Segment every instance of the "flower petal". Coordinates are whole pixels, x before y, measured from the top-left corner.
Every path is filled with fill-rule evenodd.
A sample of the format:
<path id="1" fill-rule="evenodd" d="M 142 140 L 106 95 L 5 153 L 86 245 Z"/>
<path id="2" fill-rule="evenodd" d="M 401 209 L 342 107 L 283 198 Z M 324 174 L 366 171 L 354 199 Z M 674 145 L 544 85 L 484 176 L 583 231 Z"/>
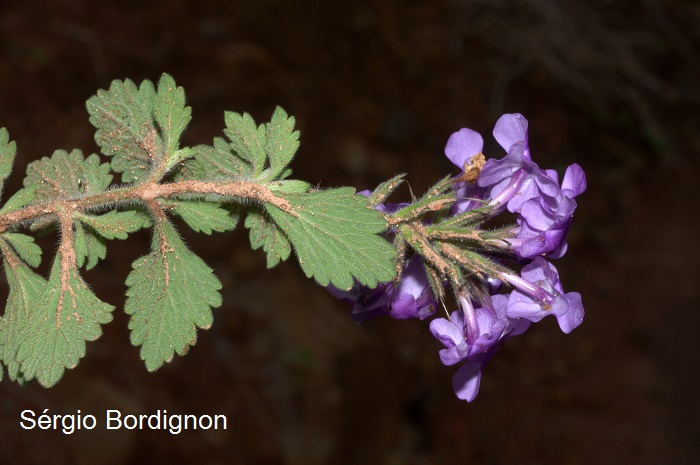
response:
<path id="1" fill-rule="evenodd" d="M 465 164 L 475 155 L 482 152 L 483 146 L 483 139 L 481 135 L 475 131 L 467 128 L 464 128 L 452 134 L 448 140 L 445 149 L 445 154 L 451 162 L 463 170 Z"/>
<path id="2" fill-rule="evenodd" d="M 527 134 L 528 122 L 521 114 L 516 113 L 514 114 L 505 114 L 501 116 L 494 127 L 493 134 L 498 143 L 508 152 L 512 146 L 518 142 L 524 142 L 527 147 Z"/>
<path id="3" fill-rule="evenodd" d="M 474 400 L 478 392 L 480 386 L 481 372 L 481 365 L 474 362 L 468 362 L 458 370 L 453 377 L 452 382 L 454 390 L 458 398 L 470 402 Z"/>

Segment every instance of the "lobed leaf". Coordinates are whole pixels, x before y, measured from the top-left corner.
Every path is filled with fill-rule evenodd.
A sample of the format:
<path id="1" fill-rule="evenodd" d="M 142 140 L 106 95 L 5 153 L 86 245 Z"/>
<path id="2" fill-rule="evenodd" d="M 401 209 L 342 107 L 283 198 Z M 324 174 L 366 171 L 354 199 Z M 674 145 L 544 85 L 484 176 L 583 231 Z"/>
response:
<path id="1" fill-rule="evenodd" d="M 213 146 L 203 145 L 193 147 L 194 157 L 183 162 L 175 179 L 180 180 L 227 181 L 234 179 L 239 179 L 252 176 L 253 171 L 252 164 L 240 157 L 233 149 L 231 145 L 222 138 L 218 137 L 213 139 Z"/>
<path id="2" fill-rule="evenodd" d="M 273 114 L 270 122 L 266 124 L 265 150 L 269 158 L 270 165 L 275 171 L 286 166 L 290 163 L 299 147 L 299 131 L 294 131 L 295 117 L 289 117 L 282 108 L 277 106 Z"/>
<path id="3" fill-rule="evenodd" d="M 113 210 L 101 215 L 95 215 L 79 213 L 74 214 L 74 217 L 89 227 L 105 239 L 118 239 L 123 240 L 127 238 L 128 234 L 151 225 L 150 217 L 145 212 L 138 210 L 133 210 L 119 211 Z"/>
<path id="4" fill-rule="evenodd" d="M 114 80 L 108 91 L 100 90 L 86 102 L 86 106 L 90 116 L 90 121 L 96 129 L 95 140 L 104 155 L 112 157 L 112 168 L 117 172 L 122 173 L 122 181 L 129 183 L 138 181 L 154 166 L 162 162 L 165 152 L 164 143 L 156 128 L 154 118 L 154 102 L 155 90 L 151 81 L 145 81 L 138 87 L 130 80 L 121 81 Z"/>
<path id="5" fill-rule="evenodd" d="M 81 151 L 76 149 L 69 153 L 63 150 L 56 150 L 51 158 L 45 157 L 29 164 L 27 168 L 27 176 L 24 180 L 25 189 L 33 188 L 33 201 L 51 201 L 59 199 L 92 194 L 104 191 L 112 181 L 109 164 L 100 162 L 99 156 L 93 153 L 85 160 Z"/>
<path id="6" fill-rule="evenodd" d="M 19 258 L 26 262 L 30 267 L 34 268 L 40 265 L 41 261 L 42 250 L 34 241 L 34 237 L 23 234 L 12 232 L 5 232 L 0 235 L 0 238 L 13 248 Z"/>
<path id="7" fill-rule="evenodd" d="M 98 299 L 81 278 L 69 254 L 65 256 L 59 251 L 54 262 L 48 282 L 40 295 L 34 294 L 29 304 L 29 315 L 16 323 L 22 326 L 20 334 L 15 334 L 11 337 L 17 341 L 16 360 L 20 365 L 20 369 L 26 379 L 36 378 L 43 387 L 51 387 L 60 379 L 66 369 L 74 368 L 85 354 L 86 348 L 85 342 L 97 339 L 102 333 L 100 325 L 111 321 L 112 317 L 111 313 L 114 307 Z M 28 278 L 23 275 L 24 283 L 23 290 L 29 289 Z M 32 277 L 34 287 L 38 286 L 38 281 Z"/>
<path id="8" fill-rule="evenodd" d="M 74 224 L 74 240 L 73 244 L 75 251 L 76 261 L 76 265 L 80 268 L 84 266 L 86 270 L 90 270 L 96 266 L 98 262 L 106 257 L 107 249 L 104 239 L 90 230 L 84 227 L 81 223 L 76 221 Z"/>
<path id="9" fill-rule="evenodd" d="M 160 130 L 160 134 L 169 163 L 176 163 L 180 137 L 191 120 L 191 108 L 185 105 L 185 94 L 183 88 L 177 86 L 172 76 L 165 73 L 161 76 L 158 85 L 157 92 L 154 98 L 153 109 L 154 118 Z"/>
<path id="10" fill-rule="evenodd" d="M 223 130 L 231 142 L 231 147 L 238 156 L 252 166 L 253 170 L 253 176 L 258 176 L 263 170 L 266 159 L 266 125 L 257 126 L 252 117 L 247 113 L 241 114 L 233 112 L 225 112 L 225 119 L 226 129 Z"/>
<path id="11" fill-rule="evenodd" d="M 0 193 L 2 193 L 5 181 L 10 174 L 16 154 L 16 142 L 9 140 L 9 134 L 6 128 L 0 128 Z"/>
<path id="12" fill-rule="evenodd" d="M 18 260 L 14 253 L 4 246 L 2 247 L 4 259 L 3 265 L 9 289 L 5 312 L 0 324 L 0 358 L 7 368 L 10 379 L 14 381 L 28 381 L 22 374 L 17 356 L 20 345 L 25 338 L 24 333 L 26 324 L 44 291 L 46 280 L 28 268 L 25 264 Z M 0 369 L 0 379 L 2 374 Z"/>
<path id="13" fill-rule="evenodd" d="M 364 286 L 375 287 L 378 283 L 390 281 L 394 276 L 395 249 L 379 235 L 386 229 L 387 224 L 380 212 L 369 208 L 366 196 L 354 195 L 355 189 L 348 187 L 297 194 L 280 194 L 292 205 L 293 213 L 288 213 L 270 204 L 265 204 L 265 209 L 293 245 L 301 266 L 307 276 L 315 278 L 318 283 L 324 286 L 331 284 L 342 291 L 351 288 L 355 280 Z"/>
<path id="14" fill-rule="evenodd" d="M 200 258 L 189 250 L 168 221 L 164 220 L 157 224 L 150 253 L 136 260 L 126 281 L 128 287 L 125 310 L 130 316 L 131 344 L 141 346 L 140 355 L 149 371 L 154 371 L 173 358 L 174 354 L 184 355 L 197 339 L 197 328 L 209 328 L 213 321 L 211 308 L 221 306 L 220 283 L 209 266 Z"/>
<path id="15" fill-rule="evenodd" d="M 262 247 L 267 255 L 267 269 L 273 268 L 280 262 L 285 261 L 289 256 L 291 252 L 291 246 L 289 241 L 282 230 L 272 221 L 265 216 L 262 212 L 252 209 L 248 213 L 244 225 L 250 232 L 250 240 L 252 249 L 256 250 Z"/>
<path id="16" fill-rule="evenodd" d="M 201 200 L 177 200 L 168 202 L 167 208 L 181 218 L 196 232 L 203 232 L 209 236 L 214 232 L 222 232 L 234 230 L 236 222 L 229 211 L 221 207 L 220 203 Z"/>

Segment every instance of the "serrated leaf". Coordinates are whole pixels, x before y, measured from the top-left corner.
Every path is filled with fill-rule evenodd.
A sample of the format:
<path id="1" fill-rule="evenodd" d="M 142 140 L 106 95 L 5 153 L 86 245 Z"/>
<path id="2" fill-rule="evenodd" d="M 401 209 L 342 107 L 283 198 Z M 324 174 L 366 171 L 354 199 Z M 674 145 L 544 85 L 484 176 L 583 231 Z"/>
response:
<path id="1" fill-rule="evenodd" d="M 252 209 L 248 211 L 244 226 L 250 230 L 250 237 L 251 247 L 255 250 L 262 247 L 267 255 L 267 269 L 272 268 L 282 261 L 285 261 L 289 256 L 291 252 L 291 246 L 289 241 L 283 232 L 278 228 L 276 224 L 259 211 Z"/>
<path id="2" fill-rule="evenodd" d="M 303 193 L 309 190 L 311 186 L 310 184 L 304 181 L 296 180 L 283 180 L 279 181 L 275 181 L 266 183 L 266 186 L 273 192 L 299 193 Z"/>
<path id="3" fill-rule="evenodd" d="M 19 347 L 26 338 L 25 333 L 27 324 L 35 309 L 37 303 L 43 294 L 46 283 L 45 279 L 31 270 L 3 247 L 5 259 L 3 265 L 9 289 L 5 312 L 0 324 L 0 357 L 7 368 L 10 379 L 14 381 L 29 381 L 21 372 L 20 364 L 17 358 Z"/>
<path id="4" fill-rule="evenodd" d="M 81 151 L 76 149 L 69 153 L 63 150 L 56 150 L 51 158 L 45 157 L 29 164 L 27 168 L 27 176 L 24 180 L 25 188 L 34 187 L 34 201 L 52 201 L 57 199 L 66 198 L 96 193 L 104 191 L 111 184 L 112 177 L 109 164 L 100 162 L 99 155 L 93 154 L 85 160 Z"/>
<path id="5" fill-rule="evenodd" d="M 354 188 L 345 187 L 336 189 L 298 194 L 282 194 L 294 210 L 292 215 L 266 202 L 265 208 L 280 229 L 284 231 L 294 248 L 301 266 L 307 276 L 315 278 L 318 283 L 324 286 L 331 284 L 340 290 L 349 290 L 356 279 L 359 283 L 374 288 L 378 283 L 390 281 L 394 275 L 394 248 L 378 235 L 388 226 L 381 213 L 368 207 L 367 198 L 360 195 L 354 195 Z"/>
<path id="6" fill-rule="evenodd" d="M 234 230 L 236 224 L 229 211 L 221 207 L 219 203 L 200 200 L 178 200 L 167 202 L 170 210 L 181 218 L 196 232 L 203 232 L 209 236 L 213 232 L 222 232 Z"/>
<path id="7" fill-rule="evenodd" d="M 270 122 L 266 124 L 266 143 L 265 148 L 272 168 L 276 170 L 289 164 L 298 150 L 299 144 L 299 131 L 294 131 L 295 117 L 289 117 L 282 108 L 277 106 L 273 114 Z"/>
<path id="8" fill-rule="evenodd" d="M 87 229 L 79 222 L 74 222 L 74 240 L 73 244 L 75 251 L 76 261 L 76 265 L 79 269 L 84 266 L 86 270 L 90 270 L 96 266 L 98 262 L 106 257 L 107 249 L 104 239 Z"/>
<path id="9" fill-rule="evenodd" d="M 16 154 L 16 142 L 9 140 L 9 134 L 6 128 L 0 128 L 0 193 L 2 193 L 4 182 L 10 174 Z"/>
<path id="10" fill-rule="evenodd" d="M 90 116 L 90 121 L 96 129 L 95 140 L 104 155 L 112 157 L 112 168 L 117 172 L 122 173 L 122 181 L 129 183 L 138 181 L 153 167 L 162 162 L 165 151 L 163 142 L 158 132 L 153 118 L 155 89 L 150 81 L 145 81 L 138 87 L 130 80 L 121 81 L 114 80 L 108 91 L 100 90 L 86 102 L 86 106 Z"/>
<path id="11" fill-rule="evenodd" d="M 177 86 L 173 78 L 169 75 L 164 73 L 159 80 L 157 92 L 154 99 L 153 112 L 155 120 L 160 130 L 160 134 L 164 144 L 164 148 L 169 164 L 173 164 L 186 157 L 187 152 L 178 152 L 180 137 L 191 119 L 191 108 L 185 105 L 185 94 L 183 88 Z"/>
<path id="12" fill-rule="evenodd" d="M 237 179 L 246 178 L 252 176 L 253 171 L 252 164 L 242 159 L 233 149 L 231 145 L 225 139 L 218 137 L 213 139 L 213 145 L 198 145 L 193 148 L 194 156 L 181 164 L 176 180 L 195 180 L 218 181 L 229 181 L 233 179 Z"/>
<path id="13" fill-rule="evenodd" d="M 174 354 L 183 355 L 197 340 L 197 328 L 209 328 L 213 321 L 211 308 L 221 306 L 220 283 L 209 266 L 200 258 L 188 249 L 169 222 L 163 221 L 156 226 L 151 253 L 136 260 L 126 281 L 128 287 L 125 310 L 130 316 L 131 344 L 141 346 L 140 355 L 149 371 L 154 371 L 173 358 Z"/>
<path id="14" fill-rule="evenodd" d="M 63 262 L 71 259 L 59 251 L 55 260 L 47 283 L 41 296 L 33 302 L 30 311 L 32 315 L 22 323 L 24 327 L 17 352 L 17 360 L 21 365 L 20 369 L 28 379 L 36 378 L 43 387 L 51 387 L 60 379 L 66 369 L 74 368 L 85 354 L 87 341 L 93 341 L 102 335 L 101 324 L 111 321 L 113 307 L 97 298 L 83 281 L 73 263 Z"/>
<path id="15" fill-rule="evenodd" d="M 32 186 L 28 188 L 23 188 L 17 191 L 5 204 L 0 211 L 0 215 L 8 213 L 21 208 L 27 205 L 34 200 L 35 194 L 35 186 Z"/>
<path id="16" fill-rule="evenodd" d="M 257 126 L 252 117 L 247 113 L 241 114 L 233 112 L 225 112 L 225 119 L 226 129 L 223 130 L 231 142 L 232 149 L 237 153 L 239 157 L 252 165 L 253 169 L 253 175 L 256 176 L 260 174 L 264 167 L 266 159 L 266 154 L 265 150 L 266 142 L 266 125 Z"/>
<path id="17" fill-rule="evenodd" d="M 34 242 L 34 238 L 25 234 L 10 232 L 5 232 L 0 235 L 4 241 L 5 241 L 12 247 L 19 257 L 31 267 L 34 268 L 40 265 L 42 252 L 41 248 Z"/>
<path id="18" fill-rule="evenodd" d="M 149 217 L 145 212 L 133 210 L 119 211 L 113 210 L 101 215 L 93 215 L 78 213 L 74 216 L 105 239 L 118 239 L 123 240 L 127 238 L 128 234 L 143 228 L 150 226 L 151 222 Z"/>

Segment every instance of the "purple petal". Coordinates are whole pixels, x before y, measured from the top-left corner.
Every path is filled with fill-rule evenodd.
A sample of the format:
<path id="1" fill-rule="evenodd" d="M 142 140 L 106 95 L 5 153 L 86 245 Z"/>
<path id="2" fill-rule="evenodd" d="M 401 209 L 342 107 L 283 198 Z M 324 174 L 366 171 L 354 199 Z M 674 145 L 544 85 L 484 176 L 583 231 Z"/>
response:
<path id="1" fill-rule="evenodd" d="M 574 193 L 574 197 L 584 192 L 587 186 L 585 174 L 580 165 L 574 163 L 567 168 L 562 184 L 562 190 L 570 190 Z"/>
<path id="2" fill-rule="evenodd" d="M 452 322 L 444 318 L 435 318 L 430 323 L 429 328 L 434 337 L 437 339 L 447 347 L 457 345 L 464 341 L 464 336 L 462 330 Z"/>
<path id="3" fill-rule="evenodd" d="M 448 140 L 445 149 L 445 154 L 451 162 L 463 170 L 465 164 L 475 155 L 482 152 L 483 146 L 483 140 L 480 134 L 468 128 L 463 128 L 457 132 L 453 133 Z"/>
<path id="4" fill-rule="evenodd" d="M 481 365 L 474 362 L 468 362 L 458 370 L 453 377 L 452 382 L 454 390 L 458 398 L 470 402 L 474 400 L 478 392 L 480 386 L 481 372 Z"/>
<path id="5" fill-rule="evenodd" d="M 493 134 L 498 143 L 508 152 L 515 143 L 522 142 L 527 146 L 527 135 L 528 121 L 520 114 L 516 113 L 514 114 L 505 114 L 501 116 L 494 127 Z"/>
<path id="6" fill-rule="evenodd" d="M 570 292 L 561 297 L 567 301 L 569 307 L 567 313 L 557 318 L 560 327 L 563 332 L 567 334 L 570 332 L 582 323 L 584 316 L 584 309 L 582 303 L 581 294 L 574 292 Z"/>

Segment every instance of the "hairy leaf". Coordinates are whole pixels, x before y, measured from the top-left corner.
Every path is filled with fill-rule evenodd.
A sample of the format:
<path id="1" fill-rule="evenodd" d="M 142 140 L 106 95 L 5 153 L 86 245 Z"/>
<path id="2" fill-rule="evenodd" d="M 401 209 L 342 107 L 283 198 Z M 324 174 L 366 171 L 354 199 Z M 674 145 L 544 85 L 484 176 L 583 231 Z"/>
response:
<path id="1" fill-rule="evenodd" d="M 228 181 L 252 176 L 253 171 L 252 164 L 240 157 L 233 149 L 231 145 L 225 139 L 218 137 L 213 139 L 213 146 L 203 145 L 196 146 L 192 149 L 194 153 L 194 157 L 183 162 L 175 179 L 214 181 Z"/>
<path id="2" fill-rule="evenodd" d="M 142 228 L 149 227 L 151 223 L 150 218 L 145 212 L 134 210 L 119 211 L 113 210 L 101 215 L 90 215 L 80 213 L 73 215 L 105 239 L 118 239 L 123 240 L 127 238 L 128 234 L 136 231 Z"/>
<path id="3" fill-rule="evenodd" d="M 34 199 L 35 186 L 32 187 L 20 189 L 10 198 L 0 210 L 0 214 L 5 214 L 21 208 L 31 203 Z"/>
<path id="4" fill-rule="evenodd" d="M 378 211 L 368 208 L 366 196 L 354 195 L 354 188 L 342 188 L 298 194 L 282 194 L 294 209 L 292 215 L 268 203 L 264 207 L 293 245 L 301 266 L 307 276 L 315 278 L 318 283 L 324 286 L 331 284 L 342 291 L 351 288 L 355 279 L 361 284 L 374 287 L 381 282 L 390 281 L 394 275 L 394 248 L 378 235 L 386 229 L 386 222 Z"/>
<path id="5" fill-rule="evenodd" d="M 127 183 L 136 182 L 146 174 L 154 165 L 158 165 L 162 161 L 165 150 L 163 142 L 158 132 L 153 118 L 155 89 L 151 81 L 145 81 L 138 87 L 130 80 L 121 81 L 114 80 L 108 91 L 100 90 L 85 103 L 90 116 L 90 121 L 97 130 L 95 134 L 95 141 L 101 148 L 103 154 L 112 157 L 112 168 L 117 172 L 122 173 L 122 180 Z"/>
<path id="6" fill-rule="evenodd" d="M 170 160 L 174 157 L 179 147 L 179 140 L 184 130 L 191 120 L 191 108 L 185 105 L 185 94 L 183 88 L 177 86 L 173 78 L 169 75 L 164 73 L 159 80 L 157 92 L 154 101 L 154 115 L 156 123 L 158 124 L 166 153 Z"/>
<path id="7" fill-rule="evenodd" d="M 84 266 L 86 270 L 90 270 L 96 266 L 98 262 L 106 257 L 107 249 L 104 239 L 90 230 L 86 228 L 79 222 L 74 222 L 74 244 L 76 259 L 76 265 L 80 268 Z"/>
<path id="8" fill-rule="evenodd" d="M 31 270 L 21 262 L 13 254 L 3 247 L 5 259 L 3 263 L 5 273 L 9 287 L 9 292 L 5 312 L 0 324 L 0 358 L 7 367 L 10 379 L 14 381 L 28 381 L 21 373 L 20 364 L 17 358 L 17 353 L 21 344 L 25 339 L 24 333 L 27 322 L 36 308 L 36 303 L 43 294 L 46 283 L 45 279 Z"/>
<path id="9" fill-rule="evenodd" d="M 265 125 L 257 126 L 252 117 L 247 113 L 241 114 L 233 112 L 225 112 L 225 118 L 226 128 L 224 132 L 231 142 L 232 149 L 245 161 L 251 164 L 253 168 L 253 175 L 256 176 L 260 174 L 264 167 L 266 159 L 265 145 L 266 143 L 266 129 Z"/>
<path id="10" fill-rule="evenodd" d="M 34 188 L 34 201 L 51 201 L 63 198 L 67 198 L 104 191 L 111 184 L 112 177 L 109 164 L 101 164 L 98 155 L 94 154 L 85 159 L 81 151 L 76 149 L 69 153 L 63 150 L 57 150 L 51 158 L 45 157 L 29 164 L 27 168 L 27 176 L 24 180 L 24 188 Z"/>
<path id="11" fill-rule="evenodd" d="M 251 209 L 248 213 L 244 224 L 250 231 L 250 238 L 251 246 L 254 250 L 262 247 L 267 255 L 267 269 L 272 268 L 289 257 L 291 250 L 291 246 L 289 241 L 285 235 L 274 222 L 269 219 L 261 212 Z"/>
<path id="12" fill-rule="evenodd" d="M 294 131 L 295 117 L 289 117 L 282 108 L 278 106 L 274 112 L 270 122 L 266 124 L 266 152 L 269 158 L 270 165 L 275 171 L 288 165 L 294 157 L 299 146 L 299 131 Z"/>
<path id="13" fill-rule="evenodd" d="M 97 339 L 102 333 L 100 325 L 112 320 L 111 312 L 114 307 L 98 299 L 81 278 L 70 256 L 59 251 L 53 265 L 48 282 L 42 294 L 31 301 L 29 312 L 32 314 L 21 323 L 23 327 L 17 350 L 17 360 L 21 365 L 20 369 L 27 379 L 36 378 L 43 387 L 51 387 L 61 378 L 66 368 L 74 368 L 85 354 L 86 348 L 85 342 Z"/>
<path id="14" fill-rule="evenodd" d="M 213 321 L 211 308 L 221 306 L 220 283 L 209 266 L 187 248 L 170 223 L 164 220 L 157 224 L 150 253 L 136 260 L 126 282 L 128 287 L 125 311 L 131 316 L 129 324 L 132 345 L 141 346 L 140 355 L 149 371 L 153 371 L 172 359 L 175 353 L 183 356 L 190 347 L 196 343 L 197 335 L 196 328 L 209 328 Z"/>
<path id="15" fill-rule="evenodd" d="M 222 208 L 220 204 L 215 202 L 209 202 L 202 200 L 192 201 L 179 200 L 168 202 L 168 209 L 180 217 L 196 232 L 203 232 L 209 236 L 213 232 L 222 232 L 234 230 L 236 223 L 228 210 Z"/>
<path id="16" fill-rule="evenodd" d="M 34 242 L 34 238 L 25 234 L 10 232 L 4 232 L 0 236 L 3 240 L 12 247 L 19 257 L 30 266 L 34 268 L 38 266 L 41 262 L 42 249 Z"/>
<path id="17" fill-rule="evenodd" d="M 10 175 L 13 164 L 16 154 L 16 142 L 9 140 L 9 134 L 6 128 L 0 128 L 0 194 L 2 192 L 6 178 Z"/>

